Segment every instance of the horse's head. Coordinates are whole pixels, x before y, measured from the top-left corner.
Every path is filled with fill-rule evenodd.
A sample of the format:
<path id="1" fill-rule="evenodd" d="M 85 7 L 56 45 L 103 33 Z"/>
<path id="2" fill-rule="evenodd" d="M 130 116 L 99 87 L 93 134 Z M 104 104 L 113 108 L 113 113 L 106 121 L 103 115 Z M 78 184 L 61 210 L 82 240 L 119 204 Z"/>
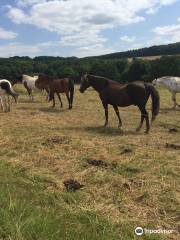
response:
<path id="1" fill-rule="evenodd" d="M 153 86 L 158 86 L 156 87 L 164 86 L 163 81 L 163 79 L 161 78 L 157 78 L 152 81 Z"/>
<path id="2" fill-rule="evenodd" d="M 23 79 L 23 75 L 19 75 L 15 77 L 12 81 L 12 83 L 13 85 L 18 83 L 22 83 Z"/>
<path id="3" fill-rule="evenodd" d="M 35 86 L 39 89 L 44 89 L 44 79 L 42 74 L 39 74 L 37 80 L 35 82 Z"/>
<path id="4" fill-rule="evenodd" d="M 154 79 L 152 82 L 153 86 L 156 86 L 157 82 L 157 79 Z"/>
<path id="5" fill-rule="evenodd" d="M 88 76 L 87 72 L 86 74 L 84 74 L 81 78 L 81 82 L 79 91 L 82 93 L 86 91 L 85 90 L 89 87 L 90 87 Z"/>

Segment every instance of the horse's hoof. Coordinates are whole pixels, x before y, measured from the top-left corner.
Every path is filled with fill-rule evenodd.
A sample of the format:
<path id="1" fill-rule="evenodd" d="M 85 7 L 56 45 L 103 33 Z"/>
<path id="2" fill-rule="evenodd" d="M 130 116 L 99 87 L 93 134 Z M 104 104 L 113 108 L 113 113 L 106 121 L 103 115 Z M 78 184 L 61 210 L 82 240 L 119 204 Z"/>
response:
<path id="1" fill-rule="evenodd" d="M 149 130 L 147 130 L 146 129 L 145 134 L 149 134 Z"/>
<path id="2" fill-rule="evenodd" d="M 139 132 L 140 130 L 140 128 L 136 128 L 136 132 Z"/>

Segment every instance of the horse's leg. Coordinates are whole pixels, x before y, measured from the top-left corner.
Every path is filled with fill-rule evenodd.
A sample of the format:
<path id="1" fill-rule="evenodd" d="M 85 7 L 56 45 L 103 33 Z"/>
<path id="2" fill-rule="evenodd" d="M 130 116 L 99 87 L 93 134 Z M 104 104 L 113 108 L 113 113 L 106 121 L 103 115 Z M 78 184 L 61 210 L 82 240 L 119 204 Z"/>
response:
<path id="1" fill-rule="evenodd" d="M 53 98 L 52 96 L 53 102 L 53 106 L 52 106 L 54 109 L 55 105 L 55 96 L 53 92 Z"/>
<path id="2" fill-rule="evenodd" d="M 142 127 L 145 116 L 141 111 L 141 120 L 138 127 L 136 129 L 137 132 L 140 131 L 140 130 Z"/>
<path id="3" fill-rule="evenodd" d="M 66 98 L 67 96 L 69 107 L 69 111 L 71 109 L 71 105 L 70 101 L 69 92 L 66 92 Z"/>
<path id="4" fill-rule="evenodd" d="M 61 106 L 62 109 L 63 106 L 60 94 L 58 93 L 56 93 L 60 102 Z"/>
<path id="5" fill-rule="evenodd" d="M 139 124 L 139 125 L 136 130 L 137 132 L 140 131 L 140 130 L 142 127 L 144 119 L 146 119 L 146 133 L 148 133 L 150 129 L 149 118 L 148 113 L 143 105 L 143 108 L 142 106 L 138 106 L 141 112 L 141 120 Z"/>
<path id="6" fill-rule="evenodd" d="M 180 105 L 177 103 L 176 98 L 176 92 L 173 92 L 172 95 L 172 100 L 174 101 L 174 105 L 173 108 L 177 107 L 176 106 L 180 107 Z"/>
<path id="7" fill-rule="evenodd" d="M 176 93 L 174 92 L 172 92 L 172 100 L 174 103 L 173 109 L 174 108 L 175 108 L 177 104 L 176 99 Z"/>
<path id="8" fill-rule="evenodd" d="M 32 94 L 30 89 L 28 87 L 27 90 L 29 96 L 29 100 L 32 101 L 32 97 L 31 94 Z"/>
<path id="9" fill-rule="evenodd" d="M 118 127 L 121 127 L 122 126 L 122 122 L 120 116 L 118 107 L 114 105 L 113 107 L 115 112 L 116 112 L 117 118 L 118 116 L 119 123 Z"/>
<path id="10" fill-rule="evenodd" d="M 31 89 L 31 96 L 32 102 L 34 102 L 33 91 Z"/>
<path id="11" fill-rule="evenodd" d="M 103 105 L 105 112 L 105 122 L 104 126 L 105 128 L 108 124 L 108 104 L 104 102 L 103 101 Z"/>
<path id="12" fill-rule="evenodd" d="M 7 112 L 7 103 L 6 98 L 7 97 L 3 96 L 4 102 L 4 112 Z"/>
<path id="13" fill-rule="evenodd" d="M 0 99 L 1 111 L 3 111 L 3 101 L 1 96 Z"/>
<path id="14" fill-rule="evenodd" d="M 145 133 L 148 133 L 150 129 L 150 126 L 148 113 L 145 108 L 143 109 L 146 111 L 144 111 L 146 123 L 146 129 Z"/>
<path id="15" fill-rule="evenodd" d="M 47 93 L 47 95 L 45 101 L 48 101 L 50 93 L 50 89 L 49 88 L 45 88 L 45 90 Z"/>
<path id="16" fill-rule="evenodd" d="M 8 94 L 8 110 L 10 113 L 10 96 Z"/>

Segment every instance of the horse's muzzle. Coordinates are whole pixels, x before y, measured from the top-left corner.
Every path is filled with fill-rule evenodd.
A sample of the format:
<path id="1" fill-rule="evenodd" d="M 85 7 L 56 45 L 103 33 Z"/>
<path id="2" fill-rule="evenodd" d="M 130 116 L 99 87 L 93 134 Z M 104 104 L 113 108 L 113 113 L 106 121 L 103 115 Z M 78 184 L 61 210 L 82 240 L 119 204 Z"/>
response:
<path id="1" fill-rule="evenodd" d="M 80 93 L 84 93 L 84 90 L 83 89 L 79 89 Z"/>

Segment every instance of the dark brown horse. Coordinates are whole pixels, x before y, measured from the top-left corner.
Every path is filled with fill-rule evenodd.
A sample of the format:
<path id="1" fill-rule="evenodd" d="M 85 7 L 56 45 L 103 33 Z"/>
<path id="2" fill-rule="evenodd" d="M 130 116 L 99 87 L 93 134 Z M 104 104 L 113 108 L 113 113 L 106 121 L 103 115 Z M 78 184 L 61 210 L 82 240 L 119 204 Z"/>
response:
<path id="1" fill-rule="evenodd" d="M 119 127 L 123 126 L 121 120 L 119 113 L 118 107 L 126 107 L 132 105 L 136 105 L 141 112 L 141 120 L 139 125 L 136 131 L 140 130 L 143 124 L 144 118 L 146 121 L 146 133 L 148 133 L 150 129 L 149 119 L 148 114 L 145 107 L 149 97 L 151 94 L 152 102 L 152 122 L 158 114 L 159 110 L 159 95 L 157 91 L 151 83 L 147 83 L 139 81 L 131 83 L 125 84 L 121 84 L 106 78 L 92 75 L 86 73 L 81 79 L 80 92 L 82 93 L 90 86 L 94 88 L 98 92 L 104 108 L 105 110 L 105 116 L 106 120 L 104 126 L 107 126 L 108 122 L 108 104 L 112 105 L 115 111 L 119 121 Z"/>
<path id="2" fill-rule="evenodd" d="M 65 93 L 67 97 L 69 105 L 69 109 L 71 109 L 72 108 L 74 92 L 74 82 L 69 78 L 54 78 L 43 74 L 39 74 L 38 78 L 35 83 L 35 86 L 40 89 L 49 89 L 49 101 L 53 100 L 53 107 L 55 107 L 55 98 L 54 94 L 57 93 L 55 94 L 59 95 L 59 93 Z M 59 96 L 60 103 L 61 101 L 61 105 L 62 107 L 62 103 L 60 98 Z"/>

